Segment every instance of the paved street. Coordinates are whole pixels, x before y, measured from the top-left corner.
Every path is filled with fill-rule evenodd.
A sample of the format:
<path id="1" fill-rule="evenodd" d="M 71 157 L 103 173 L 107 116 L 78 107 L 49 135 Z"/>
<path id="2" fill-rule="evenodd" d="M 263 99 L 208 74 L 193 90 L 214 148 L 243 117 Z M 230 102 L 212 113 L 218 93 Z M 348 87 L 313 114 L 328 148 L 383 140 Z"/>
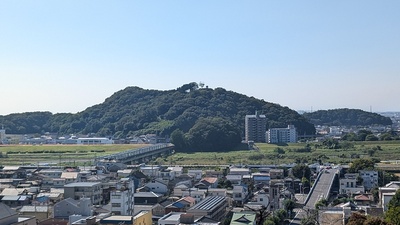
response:
<path id="1" fill-rule="evenodd" d="M 304 210 L 301 209 L 295 209 L 296 214 L 295 218 L 291 221 L 290 225 L 299 225 L 301 221 L 301 219 L 307 216 L 307 214 L 305 210 L 310 209 L 314 209 L 316 204 L 319 200 L 323 198 L 327 198 L 329 195 L 330 188 L 332 184 L 335 174 L 338 173 L 338 169 L 329 169 L 328 172 L 323 172 L 320 176 L 318 182 L 314 184 L 315 186 L 305 206 L 304 205 Z"/>

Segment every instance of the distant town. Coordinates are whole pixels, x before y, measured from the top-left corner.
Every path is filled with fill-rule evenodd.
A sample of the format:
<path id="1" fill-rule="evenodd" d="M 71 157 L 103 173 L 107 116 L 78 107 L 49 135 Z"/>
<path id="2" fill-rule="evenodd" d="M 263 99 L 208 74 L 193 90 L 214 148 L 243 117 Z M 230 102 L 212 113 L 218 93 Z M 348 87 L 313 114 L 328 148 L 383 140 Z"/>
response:
<path id="1" fill-rule="evenodd" d="M 397 216 L 400 202 L 393 202 L 400 197 L 400 182 L 397 174 L 400 170 L 397 159 L 386 162 L 386 167 L 376 167 L 377 162 L 370 158 L 357 158 L 350 164 L 343 165 L 326 162 L 322 163 L 299 163 L 264 165 L 221 165 L 217 163 L 208 165 L 163 165 L 149 164 L 147 159 L 173 154 L 175 149 L 169 137 L 161 137 L 155 134 L 140 135 L 121 140 L 115 140 L 111 137 L 98 137 L 94 134 L 84 135 L 30 134 L 22 135 L 8 134 L 3 127 L 0 131 L 1 146 L 14 145 L 102 145 L 129 144 L 147 144 L 143 147 L 98 157 L 95 165 L 85 166 L 49 164 L 38 165 L 8 165 L 0 167 L 0 224 L 9 225 L 48 225 L 53 224 L 64 225 L 127 224 L 138 225 L 175 225 L 182 224 L 205 225 L 216 225 L 323 224 L 327 225 L 356 224 L 351 221 L 366 221 L 371 218 L 384 224 L 399 224 Z M 327 139 L 339 140 L 346 134 L 367 130 L 378 139 L 385 133 L 400 130 L 400 113 L 381 113 L 393 121 L 391 126 L 350 127 L 346 126 L 316 126 L 316 135 L 303 136 L 298 133 L 294 124 L 289 124 L 285 127 L 266 129 L 267 118 L 261 113 L 255 111 L 254 115 L 246 115 L 243 142 L 249 145 L 249 151 L 257 150 L 257 143 L 284 144 L 302 142 L 321 142 Z M 397 214 L 393 216 L 393 209 Z"/>

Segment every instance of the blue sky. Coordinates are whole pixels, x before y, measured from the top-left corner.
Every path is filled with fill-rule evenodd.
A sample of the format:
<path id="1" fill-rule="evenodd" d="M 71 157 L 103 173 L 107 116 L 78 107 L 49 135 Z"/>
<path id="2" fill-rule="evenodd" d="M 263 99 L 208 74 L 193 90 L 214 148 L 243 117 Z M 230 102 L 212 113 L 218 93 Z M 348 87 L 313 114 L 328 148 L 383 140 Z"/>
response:
<path id="1" fill-rule="evenodd" d="M 362 0 L 346 1 L 176 1 L 25 1 L 3 0 L 0 4 L 0 89 L 1 100 L 0 115 L 22 112 L 40 111 L 61 112 L 79 112 L 90 106 L 100 103 L 115 92 L 130 86 L 138 86 L 146 89 L 171 90 L 189 82 L 203 82 L 211 88 L 220 87 L 297 110 L 349 108 L 378 111 L 400 111 L 399 97 L 400 93 L 400 6 L 399 0 L 375 1 Z"/>

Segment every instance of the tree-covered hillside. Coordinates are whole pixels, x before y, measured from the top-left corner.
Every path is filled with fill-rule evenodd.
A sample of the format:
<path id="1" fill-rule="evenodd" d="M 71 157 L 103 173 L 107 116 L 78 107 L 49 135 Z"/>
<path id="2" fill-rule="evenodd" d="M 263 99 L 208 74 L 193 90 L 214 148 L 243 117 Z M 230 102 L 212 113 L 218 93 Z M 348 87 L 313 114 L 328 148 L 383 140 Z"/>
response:
<path id="1" fill-rule="evenodd" d="M 321 110 L 310 113 L 304 113 L 303 116 L 307 118 L 312 123 L 315 125 L 343 126 L 358 126 L 379 125 L 391 125 L 392 123 L 391 119 L 387 117 L 382 116 L 376 113 L 367 112 L 359 109 L 355 109 L 341 108 L 343 109 Z"/>
<path id="2" fill-rule="evenodd" d="M 232 122 L 243 134 L 244 130 L 244 118 L 246 114 L 254 114 L 256 110 L 261 111 L 268 119 L 268 127 L 285 127 L 290 123 L 297 127 L 300 134 L 315 134 L 315 128 L 305 118 L 289 108 L 240 94 L 220 88 L 213 89 L 207 88 L 199 88 L 196 83 L 190 83 L 174 90 L 163 91 L 153 90 L 147 90 L 137 87 L 129 87 L 115 93 L 101 104 L 92 106 L 81 112 L 74 114 L 65 113 L 55 114 L 48 112 L 32 112 L 0 116 L 0 124 L 4 125 L 7 133 L 21 134 L 32 133 L 42 133 L 47 132 L 63 134 L 83 134 L 94 133 L 100 136 L 113 136 L 117 138 L 124 138 L 128 135 L 134 135 L 152 133 L 156 133 L 160 135 L 169 135 L 178 128 L 186 133 L 193 127 L 199 118 L 212 118 L 217 117 Z"/>

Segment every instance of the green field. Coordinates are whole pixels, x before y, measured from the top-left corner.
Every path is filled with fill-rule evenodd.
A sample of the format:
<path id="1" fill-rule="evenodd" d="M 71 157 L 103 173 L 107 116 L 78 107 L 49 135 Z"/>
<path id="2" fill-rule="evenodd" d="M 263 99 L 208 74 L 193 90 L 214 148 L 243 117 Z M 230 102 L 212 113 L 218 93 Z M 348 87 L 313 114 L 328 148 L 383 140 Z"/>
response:
<path id="1" fill-rule="evenodd" d="M 354 146 L 346 149 L 329 149 L 323 148 L 316 143 L 309 143 L 310 152 L 298 152 L 305 148 L 306 144 L 304 143 L 289 144 L 285 146 L 281 146 L 273 144 L 257 143 L 258 150 L 247 150 L 245 145 L 234 151 L 218 153 L 212 152 L 182 153 L 177 153 L 166 158 L 161 159 L 157 159 L 156 163 L 161 164 L 190 165 L 216 165 L 220 164 L 224 165 L 237 164 L 247 165 L 258 164 L 278 164 L 298 162 L 310 163 L 319 162 L 328 162 L 338 164 L 347 164 L 357 157 L 362 158 L 367 157 L 379 159 L 383 161 L 400 159 L 400 141 L 390 141 L 380 142 L 353 142 Z M 278 154 L 277 148 L 283 149 L 284 153 Z"/>
<path id="2" fill-rule="evenodd" d="M 358 157 L 361 158 L 366 157 L 375 158 L 383 161 L 400 159 L 400 141 L 387 141 L 385 142 L 354 142 L 352 147 L 345 149 L 327 149 L 320 146 L 316 143 L 309 143 L 309 152 L 300 152 L 305 149 L 306 144 L 302 143 L 290 144 L 282 146 L 272 144 L 258 143 L 256 145 L 260 150 L 247 150 L 247 145 L 241 145 L 235 150 L 228 152 L 207 152 L 185 153 L 176 153 L 170 156 L 163 158 L 158 158 L 151 163 L 166 165 L 221 165 L 240 164 L 244 165 L 259 164 L 278 164 L 298 162 L 312 163 L 317 162 L 328 162 L 338 164 L 347 164 Z M 146 145 L 127 145 L 37 145 L 33 146 L 21 145 L 8 145 L 0 146 L 0 165 L 25 165 L 41 163 L 49 163 L 67 165 L 92 165 L 96 157 L 142 147 Z M 282 149 L 277 152 L 277 148 Z"/>
<path id="3" fill-rule="evenodd" d="M 0 161 L 0 165 L 25 165 L 43 163 L 61 164 L 62 165 L 83 165 L 81 164 L 91 165 L 95 158 L 101 156 L 138 148 L 146 146 L 147 145 L 135 144 L 124 144 L 119 145 L 113 144 L 115 145 L 6 145 L 0 146 L 0 150 L 1 156 Z"/>

